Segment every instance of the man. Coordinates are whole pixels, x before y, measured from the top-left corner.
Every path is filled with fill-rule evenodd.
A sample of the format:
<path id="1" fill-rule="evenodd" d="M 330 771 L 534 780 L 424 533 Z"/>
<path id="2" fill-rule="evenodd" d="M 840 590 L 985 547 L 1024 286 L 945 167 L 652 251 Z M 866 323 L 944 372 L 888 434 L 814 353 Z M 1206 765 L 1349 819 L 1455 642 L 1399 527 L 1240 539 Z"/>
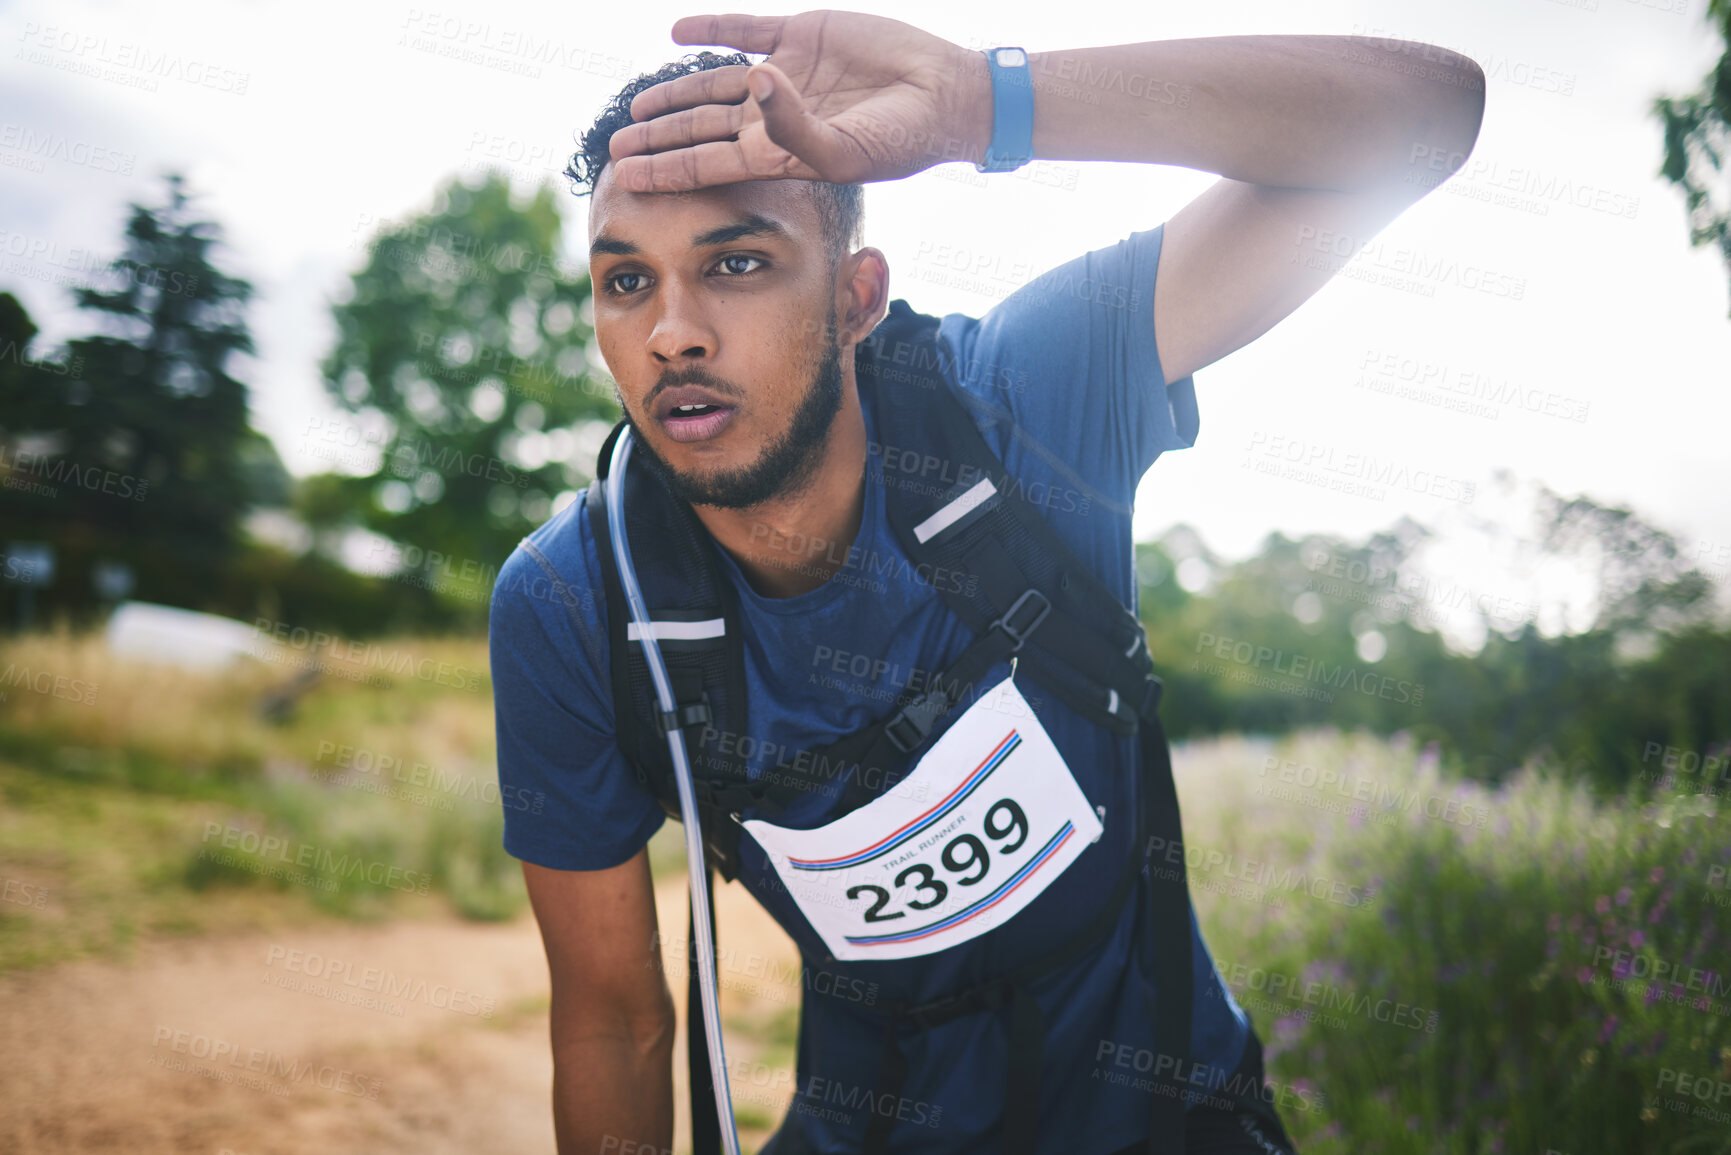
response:
<path id="1" fill-rule="evenodd" d="M 764 750 L 807 749 L 878 721 L 899 688 L 953 658 L 972 636 L 906 558 L 884 521 L 884 453 L 856 388 L 854 350 L 885 316 L 891 295 L 885 255 L 859 243 L 859 183 L 905 177 L 938 163 L 1002 156 L 1008 98 L 988 58 L 893 20 L 837 11 L 785 17 L 691 16 L 674 24 L 673 40 L 770 55 L 764 63 L 706 53 L 630 84 L 587 135 L 569 173 L 592 187 L 589 233 L 596 336 L 641 452 L 710 533 L 728 563 L 746 626 L 752 736 Z M 1259 336 L 1315 292 L 1332 272 L 1306 240 L 1327 235 L 1364 243 L 1435 183 L 1410 179 L 1432 157 L 1470 154 L 1482 118 L 1483 74 L 1471 60 L 1427 46 L 1324 35 L 1186 39 L 1029 55 L 1033 158 L 1183 164 L 1223 178 L 1165 223 L 1046 273 L 979 318 L 943 317 L 944 368 L 1007 474 L 1123 605 L 1135 607 L 1130 508 L 1140 476 L 1162 451 L 1191 446 L 1198 428 L 1192 374 Z M 551 970 L 555 1121 L 562 1153 L 672 1148 L 672 1013 L 644 845 L 665 817 L 615 745 L 608 638 L 599 553 L 578 501 L 525 540 L 502 569 L 492 610 L 501 781 L 547 794 L 544 812 L 506 811 L 505 847 L 521 860 Z M 1004 1016 L 974 1013 L 908 1038 L 890 1151 L 997 1153 L 1019 1137 L 1033 1150 L 1093 1155 L 1148 1150 L 1148 1092 L 1136 1089 L 1151 1040 L 1133 903 L 1104 945 L 1040 986 L 1045 1041 L 1036 1136 L 1006 1135 Z M 1104 830 L 1017 915 L 965 943 L 914 958 L 911 986 L 927 998 L 1024 960 L 1085 922 L 1129 854 L 1135 740 L 1112 736 L 1026 684 L 1016 679 Z M 823 985 L 808 954 L 793 1109 L 767 1152 L 860 1151 L 876 1112 L 882 1026 L 856 994 L 884 963 L 829 961 Z M 1195 934 L 1192 1054 L 1202 1087 L 1263 1083 L 1259 1042 Z M 1253 1109 L 1202 1096 L 1185 1111 L 1186 1151 L 1291 1151 L 1277 1114 L 1251 1094 Z M 810 930 L 764 887 L 752 889 L 796 936 Z"/>

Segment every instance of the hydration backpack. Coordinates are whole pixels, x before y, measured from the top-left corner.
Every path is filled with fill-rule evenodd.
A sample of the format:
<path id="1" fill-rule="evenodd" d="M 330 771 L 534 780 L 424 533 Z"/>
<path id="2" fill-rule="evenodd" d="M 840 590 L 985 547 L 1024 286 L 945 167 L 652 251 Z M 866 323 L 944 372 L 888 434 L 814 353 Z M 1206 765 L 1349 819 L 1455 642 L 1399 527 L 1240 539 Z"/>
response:
<path id="1" fill-rule="evenodd" d="M 1124 902 L 1141 892 L 1141 957 L 1158 993 L 1149 1151 L 1182 1154 L 1193 995 L 1191 919 L 1181 846 L 1181 824 L 1167 741 L 1156 714 L 1161 692 L 1140 624 L 1020 493 L 940 369 L 938 322 L 897 299 L 873 333 L 855 347 L 861 405 L 873 406 L 878 440 L 901 449 L 898 462 L 941 463 L 937 484 L 890 484 L 887 456 L 885 508 L 893 533 L 914 562 L 976 578 L 932 589 L 976 635 L 955 661 L 916 691 L 906 687 L 880 721 L 752 779 L 739 756 L 705 735 L 751 735 L 738 598 L 712 536 L 688 506 L 670 493 L 649 463 L 632 458 L 625 479 L 606 476 L 614 443 L 627 424 L 620 420 L 601 450 L 585 507 L 603 566 L 618 747 L 672 818 L 682 819 L 666 732 L 684 729 L 705 850 L 707 883 L 739 877 L 742 811 L 770 818 L 810 792 L 799 766 L 852 766 L 831 820 L 871 801 L 920 757 L 935 724 L 965 699 L 986 671 L 1006 658 L 1079 715 L 1121 737 L 1138 735 L 1141 779 L 1133 849 L 1099 912 L 1084 930 L 1027 966 L 923 1004 L 893 1000 L 882 1006 L 885 1046 L 876 1095 L 900 1095 L 907 1064 L 896 1039 L 899 1024 L 930 1027 L 962 1015 L 1010 1008 L 1012 1038 L 1003 1131 L 1006 1155 L 1033 1155 L 1045 1026 L 1029 985 L 1097 949 L 1117 924 Z M 639 583 L 676 697 L 676 710 L 662 712 L 615 566 L 605 504 L 606 486 L 624 483 L 626 526 Z M 693 950 L 688 951 L 688 1061 L 695 1155 L 720 1152 Z M 866 1133 L 866 1155 L 886 1153 L 892 1118 L 874 1113 Z M 1148 870 L 1150 845 L 1180 849 L 1173 866 Z"/>

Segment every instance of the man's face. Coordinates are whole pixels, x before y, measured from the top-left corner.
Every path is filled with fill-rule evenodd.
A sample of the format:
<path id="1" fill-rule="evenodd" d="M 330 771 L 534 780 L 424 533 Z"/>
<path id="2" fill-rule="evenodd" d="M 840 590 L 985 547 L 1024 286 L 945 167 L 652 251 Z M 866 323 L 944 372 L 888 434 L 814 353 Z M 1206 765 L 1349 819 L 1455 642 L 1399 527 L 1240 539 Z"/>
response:
<path id="1" fill-rule="evenodd" d="M 678 194 L 637 194 L 618 187 L 609 164 L 595 187 L 589 224 L 596 335 L 638 446 L 680 498 L 694 504 L 739 509 L 798 493 L 818 470 L 843 394 L 841 352 L 836 339 L 834 272 L 827 262 L 820 222 L 806 182 L 757 180 Z M 679 411 L 678 401 L 705 407 Z"/>

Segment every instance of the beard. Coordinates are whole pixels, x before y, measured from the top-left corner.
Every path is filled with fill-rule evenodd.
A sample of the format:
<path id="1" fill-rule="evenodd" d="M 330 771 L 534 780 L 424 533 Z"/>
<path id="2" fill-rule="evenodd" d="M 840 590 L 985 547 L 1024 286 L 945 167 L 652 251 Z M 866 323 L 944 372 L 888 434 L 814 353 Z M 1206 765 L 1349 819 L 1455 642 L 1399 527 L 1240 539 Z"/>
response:
<path id="1" fill-rule="evenodd" d="M 621 409 L 633 431 L 635 452 L 642 454 L 675 497 L 689 504 L 737 510 L 754 508 L 777 498 L 793 497 L 808 487 L 822 462 L 829 432 L 842 405 L 843 383 L 833 304 L 827 320 L 826 346 L 817 369 L 785 433 L 764 447 L 752 463 L 699 476 L 674 469 L 656 454 L 620 399 Z M 671 385 L 695 384 L 715 388 L 714 380 L 698 371 L 664 379 Z"/>

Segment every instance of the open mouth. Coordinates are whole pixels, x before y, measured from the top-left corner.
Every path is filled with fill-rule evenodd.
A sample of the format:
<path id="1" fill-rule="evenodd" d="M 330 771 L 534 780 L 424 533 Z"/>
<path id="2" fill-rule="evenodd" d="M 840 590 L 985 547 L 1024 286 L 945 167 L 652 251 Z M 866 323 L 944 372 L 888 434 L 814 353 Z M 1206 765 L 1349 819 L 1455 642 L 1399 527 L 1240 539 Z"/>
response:
<path id="1" fill-rule="evenodd" d="M 663 420 L 664 427 L 675 441 L 686 442 L 705 440 L 716 436 L 728 422 L 735 411 L 732 407 L 705 404 L 677 405 Z"/>

